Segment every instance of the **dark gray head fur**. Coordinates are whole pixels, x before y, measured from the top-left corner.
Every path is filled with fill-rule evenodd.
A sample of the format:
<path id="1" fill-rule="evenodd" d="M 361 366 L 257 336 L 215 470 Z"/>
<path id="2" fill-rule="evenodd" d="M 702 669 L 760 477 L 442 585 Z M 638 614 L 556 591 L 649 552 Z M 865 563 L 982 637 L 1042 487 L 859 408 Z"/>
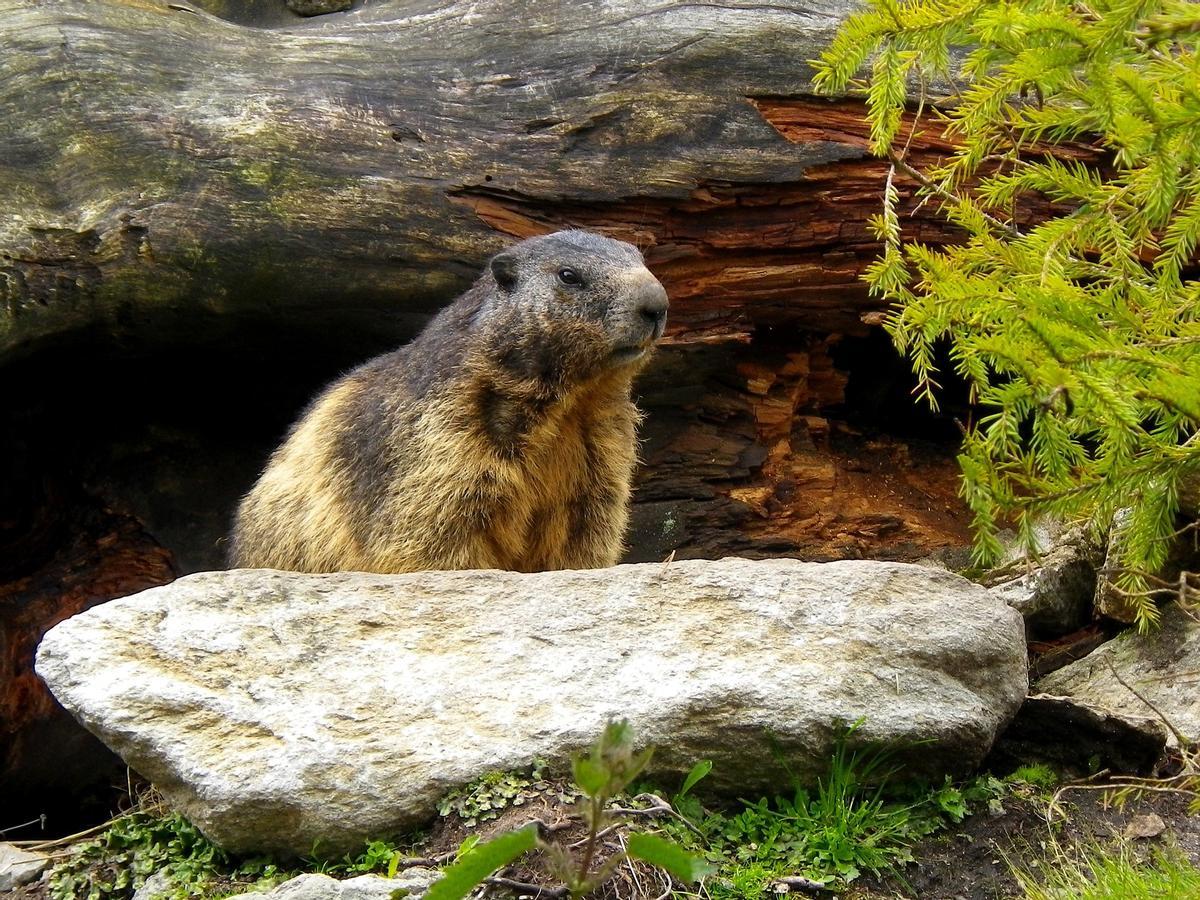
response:
<path id="1" fill-rule="evenodd" d="M 573 229 L 525 240 L 496 254 L 476 284 L 440 315 L 404 352 L 410 355 L 409 373 L 423 384 L 409 383 L 419 395 L 434 383 L 445 382 L 464 361 L 467 351 L 483 352 L 489 360 L 518 379 L 541 382 L 552 394 L 617 367 L 628 367 L 632 376 L 664 329 L 667 309 L 666 291 L 645 267 L 642 255 L 632 244 Z"/>
<path id="2" fill-rule="evenodd" d="M 606 346 L 611 363 L 624 363 L 640 358 L 662 334 L 668 309 L 666 292 L 646 268 L 641 253 L 630 244 L 583 231 L 564 231 L 522 242 L 496 255 L 488 267 L 497 290 L 486 314 L 508 316 L 515 313 L 526 324 L 545 323 L 547 334 L 557 329 L 565 334 L 573 332 L 579 340 Z"/>

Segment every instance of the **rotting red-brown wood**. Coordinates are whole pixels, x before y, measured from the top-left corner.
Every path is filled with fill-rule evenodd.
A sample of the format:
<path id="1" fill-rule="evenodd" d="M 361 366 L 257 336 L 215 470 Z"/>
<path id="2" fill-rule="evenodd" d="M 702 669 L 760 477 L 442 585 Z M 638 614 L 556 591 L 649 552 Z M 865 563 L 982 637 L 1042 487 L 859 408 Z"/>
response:
<path id="1" fill-rule="evenodd" d="M 104 788 L 116 774 L 124 773 L 124 764 L 87 733 L 60 706 L 34 671 L 34 653 L 43 635 L 56 624 L 95 605 L 174 580 L 176 574 L 170 553 L 155 542 L 134 518 L 112 512 L 83 497 L 57 507 L 55 529 L 69 535 L 35 571 L 0 583 L 0 746 L 0 795 L 4 796 L 2 827 L 7 828 L 50 811 L 50 829 L 62 829 L 65 819 L 69 825 L 85 793 Z"/>
<path id="2" fill-rule="evenodd" d="M 672 404 L 656 404 L 665 376 L 649 376 L 643 397 L 650 409 L 648 450 L 636 497 L 633 559 L 649 559 L 675 551 L 681 556 L 798 555 L 815 559 L 870 557 L 914 559 L 969 543 L 968 515 L 960 499 L 953 445 L 904 440 L 847 423 L 844 390 L 848 377 L 872 377 L 837 370 L 829 351 L 848 336 L 860 338 L 879 322 L 880 304 L 868 295 L 861 277 L 881 247 L 866 223 L 879 209 L 888 164 L 867 156 L 868 131 L 862 103 L 790 98 L 753 101 L 763 118 L 792 142 L 835 142 L 860 151 L 856 156 L 805 168 L 786 183 L 705 183 L 683 198 L 641 198 L 604 202 L 547 201 L 485 187 L 458 190 L 452 197 L 497 231 L 518 239 L 568 226 L 596 229 L 639 245 L 673 300 L 661 367 L 676 377 Z M 959 237 L 929 205 L 918 207 L 911 197 L 916 184 L 900 176 L 905 236 L 937 245 Z M 909 147 L 915 163 L 925 165 L 953 149 L 941 133 L 922 127 Z"/>
<path id="3" fill-rule="evenodd" d="M 644 381 L 642 398 L 648 413 L 644 459 L 635 493 L 632 559 L 650 561 L 676 551 L 678 557 L 763 556 L 786 555 L 819 560 L 846 558 L 916 559 L 969 542 L 966 512 L 957 496 L 958 468 L 947 445 L 927 440 L 893 437 L 877 429 L 856 427 L 845 419 L 846 374 L 836 368 L 830 352 L 840 338 L 796 333 L 775 334 L 750 341 L 668 348 Z"/>

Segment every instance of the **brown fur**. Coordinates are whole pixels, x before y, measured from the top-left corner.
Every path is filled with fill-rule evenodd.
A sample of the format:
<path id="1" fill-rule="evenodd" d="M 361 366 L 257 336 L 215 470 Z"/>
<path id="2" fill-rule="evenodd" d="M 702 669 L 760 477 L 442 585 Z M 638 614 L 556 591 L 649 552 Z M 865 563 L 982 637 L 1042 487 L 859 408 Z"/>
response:
<path id="1" fill-rule="evenodd" d="M 635 427 L 640 417 L 630 398 L 630 383 L 662 329 L 666 296 L 630 245 L 579 232 L 566 232 L 525 242 L 497 256 L 487 273 L 408 346 L 371 361 L 330 386 L 298 421 L 238 510 L 230 559 L 232 565 L 316 572 L 343 570 L 399 572 L 427 569 L 495 568 L 527 571 L 612 565 L 621 557 L 636 450 Z M 585 275 L 582 287 L 564 284 L 559 276 L 565 267 Z"/>

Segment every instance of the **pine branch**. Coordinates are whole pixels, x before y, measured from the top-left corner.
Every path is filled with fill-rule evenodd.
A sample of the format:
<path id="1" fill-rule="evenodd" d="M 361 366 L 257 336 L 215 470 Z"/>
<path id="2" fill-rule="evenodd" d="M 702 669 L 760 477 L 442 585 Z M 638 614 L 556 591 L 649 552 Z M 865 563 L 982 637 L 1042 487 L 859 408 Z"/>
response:
<path id="1" fill-rule="evenodd" d="M 899 170 L 912 179 L 916 181 L 929 191 L 946 201 L 958 207 L 964 207 L 968 205 L 968 201 L 942 188 L 889 149 L 886 156 L 889 162 Z M 1023 238 L 1022 232 L 1014 226 L 994 217 L 987 213 L 976 209 L 975 212 L 979 215 L 1000 234 L 1013 238 Z"/>

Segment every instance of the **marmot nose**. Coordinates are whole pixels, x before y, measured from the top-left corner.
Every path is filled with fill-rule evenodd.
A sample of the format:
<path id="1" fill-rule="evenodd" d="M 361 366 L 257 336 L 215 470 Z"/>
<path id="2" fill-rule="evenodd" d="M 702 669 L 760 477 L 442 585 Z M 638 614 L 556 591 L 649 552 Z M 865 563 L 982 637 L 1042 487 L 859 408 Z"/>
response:
<path id="1" fill-rule="evenodd" d="M 646 288 L 638 302 L 637 309 L 640 315 L 652 329 L 655 341 L 661 336 L 665 325 L 668 307 L 668 300 L 665 290 L 656 282 Z"/>

